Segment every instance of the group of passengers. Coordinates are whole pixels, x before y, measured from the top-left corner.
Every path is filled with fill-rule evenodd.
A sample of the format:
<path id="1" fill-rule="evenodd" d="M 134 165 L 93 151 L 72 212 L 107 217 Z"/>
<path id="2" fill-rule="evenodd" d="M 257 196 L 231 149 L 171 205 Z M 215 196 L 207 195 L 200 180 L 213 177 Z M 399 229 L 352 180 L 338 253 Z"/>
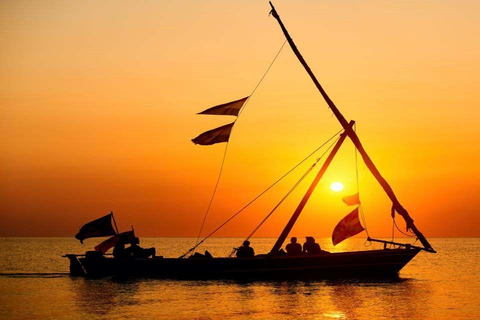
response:
<path id="1" fill-rule="evenodd" d="M 279 251 L 279 255 L 299 256 L 300 255 L 310 255 L 327 254 L 330 252 L 322 250 L 319 244 L 315 241 L 314 237 L 306 236 L 306 241 L 303 245 L 303 250 L 302 245 L 298 243 L 296 237 L 292 237 L 290 243 L 286 247 L 286 254 L 283 249 Z M 239 247 L 236 252 L 236 256 L 239 258 L 252 257 L 255 255 L 254 250 L 250 245 L 250 241 L 244 241 L 242 246 Z"/>
<path id="2" fill-rule="evenodd" d="M 286 247 L 286 254 L 292 256 L 305 254 L 314 255 L 329 253 L 328 251 L 325 251 L 321 249 L 320 245 L 316 242 L 314 237 L 308 236 L 307 235 L 306 240 L 306 241 L 303 245 L 303 249 L 302 251 L 302 246 L 297 242 L 297 238 L 296 237 L 292 237 L 290 242 Z"/>
<path id="3" fill-rule="evenodd" d="M 131 258 L 142 258 L 155 257 L 156 252 L 155 248 L 141 248 L 139 245 L 140 241 L 138 236 L 130 240 L 128 237 L 121 236 L 114 248 L 113 253 L 114 258 L 118 259 Z M 279 255 L 299 256 L 300 255 L 315 255 L 327 253 L 327 251 L 321 250 L 320 246 L 313 237 L 306 237 L 306 242 L 302 245 L 298 243 L 296 237 L 292 237 L 290 242 L 286 247 L 286 252 L 282 250 L 279 251 Z M 255 255 L 254 249 L 250 245 L 250 243 L 247 239 L 236 251 L 236 257 L 243 258 L 254 257 Z M 212 257 L 207 251 L 205 256 L 201 255 L 203 257 Z M 130 244 L 128 248 L 124 246 Z"/>
<path id="4" fill-rule="evenodd" d="M 131 258 L 142 258 L 155 257 L 156 253 L 155 248 L 141 248 L 139 245 L 140 241 L 138 237 L 132 239 L 122 236 L 114 247 L 113 254 L 114 258 L 118 259 Z M 277 255 L 299 256 L 302 255 L 312 255 L 327 254 L 328 252 L 321 249 L 319 244 L 315 241 L 314 237 L 307 236 L 306 241 L 303 245 L 299 244 L 296 237 L 292 237 L 290 243 L 286 245 L 286 253 L 282 248 Z M 236 249 L 236 257 L 243 258 L 254 257 L 255 255 L 254 249 L 250 246 L 250 242 L 246 239 L 240 247 Z M 198 256 L 210 258 L 212 257 L 207 250 L 205 255 L 200 255 Z M 125 248 L 126 244 L 130 244 L 129 248 Z"/>

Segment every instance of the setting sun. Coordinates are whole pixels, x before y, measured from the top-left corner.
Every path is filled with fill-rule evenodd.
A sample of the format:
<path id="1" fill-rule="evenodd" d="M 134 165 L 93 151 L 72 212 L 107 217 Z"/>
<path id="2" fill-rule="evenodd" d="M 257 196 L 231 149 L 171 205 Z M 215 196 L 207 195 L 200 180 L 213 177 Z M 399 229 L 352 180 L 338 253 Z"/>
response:
<path id="1" fill-rule="evenodd" d="M 330 187 L 332 191 L 338 192 L 342 191 L 344 187 L 342 183 L 338 182 L 333 182 L 335 183 L 332 183 Z"/>

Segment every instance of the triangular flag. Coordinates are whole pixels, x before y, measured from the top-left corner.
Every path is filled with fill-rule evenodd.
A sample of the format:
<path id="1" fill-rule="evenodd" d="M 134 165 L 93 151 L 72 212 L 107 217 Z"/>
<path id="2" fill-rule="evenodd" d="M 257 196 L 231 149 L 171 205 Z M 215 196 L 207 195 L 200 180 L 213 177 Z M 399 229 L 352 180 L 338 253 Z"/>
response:
<path id="1" fill-rule="evenodd" d="M 239 113 L 245 102 L 249 97 L 246 97 L 241 99 L 223 104 L 210 108 L 199 113 L 197 114 L 223 115 L 229 115 L 238 116 Z"/>
<path id="2" fill-rule="evenodd" d="M 332 234 L 332 239 L 333 245 L 336 245 L 344 240 L 357 234 L 363 231 L 364 229 L 361 224 L 358 213 L 358 208 L 357 208 L 343 218 L 337 225 L 334 230 Z"/>
<path id="3" fill-rule="evenodd" d="M 228 142 L 230 135 L 234 122 L 227 125 L 222 126 L 205 132 L 201 134 L 192 140 L 193 143 L 201 145 L 210 145 L 223 142 Z"/>
<path id="4" fill-rule="evenodd" d="M 356 194 L 344 197 L 342 199 L 344 203 L 350 206 L 355 205 L 359 205 L 360 203 L 359 193 L 356 193 Z"/>

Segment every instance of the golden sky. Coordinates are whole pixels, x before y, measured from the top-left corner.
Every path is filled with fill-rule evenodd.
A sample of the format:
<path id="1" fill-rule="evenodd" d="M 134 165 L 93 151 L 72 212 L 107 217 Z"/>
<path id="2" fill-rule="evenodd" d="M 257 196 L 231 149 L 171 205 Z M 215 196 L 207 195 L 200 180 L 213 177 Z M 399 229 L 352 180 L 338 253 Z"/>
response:
<path id="1" fill-rule="evenodd" d="M 214 186 L 225 144 L 197 147 L 189 140 L 203 131 L 231 122 L 232 117 L 194 115 L 208 107 L 249 96 L 285 39 L 273 17 L 268 17 L 268 1 L 92 1 L 42 1 L 4 0 L 0 4 L 0 236 L 73 236 L 83 223 L 113 211 L 122 230 L 134 225 L 140 236 L 196 236 Z M 276 7 L 304 57 L 346 118 L 357 120 L 358 134 L 370 155 L 427 238 L 442 236 L 480 236 L 480 181 L 480 110 L 480 44 L 479 1 L 460 0 L 370 1 L 337 0 L 305 1 L 275 1 Z M 341 128 L 287 45 L 247 106 L 233 129 L 223 177 L 204 231 L 210 231 Z M 339 220 L 350 211 L 339 199 L 356 191 L 353 144 L 347 140 L 296 225 L 292 234 L 328 237 Z M 362 163 L 359 167 L 361 196 L 364 202 L 367 224 L 372 236 L 389 236 L 391 231 L 390 203 Z M 222 231 L 219 236 L 246 236 L 313 162 L 309 161 Z M 292 213 L 312 177 L 313 173 L 256 235 L 277 236 Z M 346 188 L 338 194 L 328 188 L 333 181 L 341 181 Z"/>

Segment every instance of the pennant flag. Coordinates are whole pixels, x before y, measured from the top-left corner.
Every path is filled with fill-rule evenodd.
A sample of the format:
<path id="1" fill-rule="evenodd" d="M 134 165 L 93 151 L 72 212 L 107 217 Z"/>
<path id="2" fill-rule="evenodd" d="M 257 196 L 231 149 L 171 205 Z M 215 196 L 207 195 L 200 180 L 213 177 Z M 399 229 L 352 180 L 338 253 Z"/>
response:
<path id="1" fill-rule="evenodd" d="M 90 222 L 84 225 L 74 237 L 79 240 L 83 245 L 83 240 L 94 237 L 100 237 L 113 235 L 117 234 L 117 233 L 112 226 L 111 219 L 112 221 L 112 213 L 111 213 L 103 217 Z"/>
<path id="2" fill-rule="evenodd" d="M 342 199 L 344 203 L 350 206 L 355 205 L 359 205 L 360 203 L 359 193 L 356 193 L 356 194 L 344 197 Z"/>
<path id="3" fill-rule="evenodd" d="M 363 231 L 364 229 L 361 224 L 358 213 L 358 208 L 357 208 L 343 218 L 337 225 L 334 230 L 332 235 L 332 239 L 333 245 L 336 245 L 344 240 L 357 234 Z"/>
<path id="4" fill-rule="evenodd" d="M 192 140 L 193 144 L 206 145 L 212 145 L 217 143 L 228 142 L 230 135 L 234 122 L 227 125 L 222 126 L 205 132 L 201 134 Z"/>
<path id="5" fill-rule="evenodd" d="M 97 245 L 94 249 L 97 251 L 101 251 L 104 254 L 111 248 L 115 246 L 119 241 L 121 237 L 126 237 L 128 240 L 128 242 L 132 242 L 135 237 L 134 232 L 135 231 L 128 231 L 113 236 Z"/>
<path id="6" fill-rule="evenodd" d="M 223 115 L 229 115 L 238 116 L 239 113 L 245 102 L 249 97 L 246 97 L 241 99 L 227 103 L 212 107 L 197 114 Z"/>

